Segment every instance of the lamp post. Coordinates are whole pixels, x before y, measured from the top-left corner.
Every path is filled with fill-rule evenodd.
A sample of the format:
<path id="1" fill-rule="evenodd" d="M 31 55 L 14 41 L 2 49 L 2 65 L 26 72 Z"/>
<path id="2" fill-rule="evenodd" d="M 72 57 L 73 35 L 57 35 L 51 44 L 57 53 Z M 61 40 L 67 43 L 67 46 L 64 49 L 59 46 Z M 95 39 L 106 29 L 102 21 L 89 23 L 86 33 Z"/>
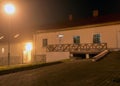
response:
<path id="1" fill-rule="evenodd" d="M 13 4 L 9 3 L 8 3 L 4 5 L 4 10 L 7 15 L 8 13 L 9 19 L 10 24 L 11 22 L 11 17 L 15 12 L 15 6 Z M 10 65 L 10 26 L 8 29 L 8 65 Z M 10 25 L 11 27 L 11 24 Z"/>

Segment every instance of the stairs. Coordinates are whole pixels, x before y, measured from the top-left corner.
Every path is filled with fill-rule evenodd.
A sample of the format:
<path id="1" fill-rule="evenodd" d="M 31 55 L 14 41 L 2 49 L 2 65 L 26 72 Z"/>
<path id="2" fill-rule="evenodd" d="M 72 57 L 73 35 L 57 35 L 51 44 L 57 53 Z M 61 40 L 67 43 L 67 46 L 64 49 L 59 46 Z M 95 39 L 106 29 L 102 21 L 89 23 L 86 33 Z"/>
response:
<path id="1" fill-rule="evenodd" d="M 93 57 L 92 61 L 95 62 L 101 59 L 107 54 L 110 52 L 107 50 L 105 50 L 103 51 L 97 55 Z"/>

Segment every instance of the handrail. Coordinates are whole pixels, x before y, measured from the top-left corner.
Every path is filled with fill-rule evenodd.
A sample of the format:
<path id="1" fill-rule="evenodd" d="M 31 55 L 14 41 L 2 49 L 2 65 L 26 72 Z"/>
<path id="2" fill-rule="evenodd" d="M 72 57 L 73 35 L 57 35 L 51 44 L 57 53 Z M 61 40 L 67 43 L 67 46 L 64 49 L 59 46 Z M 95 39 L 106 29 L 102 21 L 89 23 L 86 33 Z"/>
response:
<path id="1" fill-rule="evenodd" d="M 102 51 L 106 49 L 107 49 L 107 43 L 83 43 L 79 44 L 53 44 L 49 45 L 46 47 L 47 51 L 48 52 L 74 52 L 77 51 L 75 52 L 86 51 Z"/>

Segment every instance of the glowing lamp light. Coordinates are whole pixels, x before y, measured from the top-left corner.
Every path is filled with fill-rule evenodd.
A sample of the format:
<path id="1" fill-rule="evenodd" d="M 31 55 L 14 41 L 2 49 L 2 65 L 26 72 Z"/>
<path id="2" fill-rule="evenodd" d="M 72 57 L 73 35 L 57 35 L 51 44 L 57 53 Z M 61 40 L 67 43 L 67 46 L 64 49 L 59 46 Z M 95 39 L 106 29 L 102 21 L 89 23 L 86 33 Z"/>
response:
<path id="1" fill-rule="evenodd" d="M 18 34 L 14 35 L 14 38 L 18 38 L 20 35 L 21 34 Z"/>
<path id="2" fill-rule="evenodd" d="M 2 55 L 5 51 L 5 48 L 2 48 Z"/>
<path id="3" fill-rule="evenodd" d="M 59 34 L 58 36 L 59 38 L 63 38 L 65 36 L 63 34 Z"/>
<path id="4" fill-rule="evenodd" d="M 8 14 L 13 14 L 15 12 L 15 8 L 13 4 L 6 4 L 4 7 L 5 12 Z"/>
<path id="5" fill-rule="evenodd" d="M 25 45 L 25 50 L 23 51 L 24 57 L 24 62 L 26 63 L 27 62 L 31 62 L 32 52 L 32 46 L 33 48 L 32 42 L 27 42 Z"/>
<path id="6" fill-rule="evenodd" d="M 33 43 L 30 42 L 26 43 L 25 48 L 25 50 L 30 51 L 32 50 L 32 44 Z"/>
<path id="7" fill-rule="evenodd" d="M 0 36 L 0 40 L 4 38 L 4 36 Z"/>

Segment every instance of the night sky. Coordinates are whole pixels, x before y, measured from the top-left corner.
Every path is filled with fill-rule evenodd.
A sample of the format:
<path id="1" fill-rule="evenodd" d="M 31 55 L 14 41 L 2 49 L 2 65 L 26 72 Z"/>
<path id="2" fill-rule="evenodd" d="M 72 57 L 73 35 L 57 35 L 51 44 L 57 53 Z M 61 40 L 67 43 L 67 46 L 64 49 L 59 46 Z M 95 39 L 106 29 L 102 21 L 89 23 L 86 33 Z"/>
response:
<path id="1" fill-rule="evenodd" d="M 12 0 L 16 7 L 16 12 L 12 17 L 12 27 L 14 32 L 21 30 L 25 32 L 29 30 L 29 31 L 34 29 L 38 29 L 43 26 L 48 26 L 63 23 L 65 23 L 69 21 L 68 19 L 68 15 L 72 14 L 73 15 L 73 19 L 74 21 L 78 21 L 81 19 L 86 19 L 90 17 L 92 17 L 92 11 L 98 9 L 99 11 L 99 16 L 102 16 L 111 14 L 115 14 L 120 13 L 120 0 Z M 1 31 L 5 32 L 8 27 L 7 22 L 8 24 L 8 16 L 4 14 L 3 10 L 2 12 L 2 6 L 0 9 L 1 10 L 0 15 L 0 31 Z M 1 7 L 3 4 L 4 0 L 1 0 Z"/>
<path id="2" fill-rule="evenodd" d="M 25 19 L 26 22 L 30 21 L 30 23 L 33 23 L 33 27 L 45 26 L 48 25 L 53 24 L 57 24 L 63 22 L 67 22 L 68 20 L 68 15 L 72 14 L 74 20 L 78 20 L 78 21 L 83 18 L 93 17 L 92 16 L 92 11 L 98 9 L 99 11 L 99 15 L 101 16 L 115 13 L 119 13 L 120 11 L 120 0 L 22 0 L 22 1 L 20 0 L 18 4 L 21 12 L 21 17 Z"/>
<path id="3" fill-rule="evenodd" d="M 116 13 L 119 13 L 120 11 L 120 0 L 22 0 L 24 1 L 19 1 L 20 3 L 20 8 L 22 13 L 21 17 L 27 17 L 24 19 L 32 20 L 31 22 L 36 24 L 38 24 L 34 26 L 36 26 L 43 25 L 47 25 L 55 23 L 67 22 L 68 20 L 68 15 L 72 14 L 74 20 L 78 20 L 82 18 L 87 18 L 92 16 L 92 11 L 96 9 L 98 9 L 100 14 L 99 14 L 100 16 L 105 15 Z"/>

